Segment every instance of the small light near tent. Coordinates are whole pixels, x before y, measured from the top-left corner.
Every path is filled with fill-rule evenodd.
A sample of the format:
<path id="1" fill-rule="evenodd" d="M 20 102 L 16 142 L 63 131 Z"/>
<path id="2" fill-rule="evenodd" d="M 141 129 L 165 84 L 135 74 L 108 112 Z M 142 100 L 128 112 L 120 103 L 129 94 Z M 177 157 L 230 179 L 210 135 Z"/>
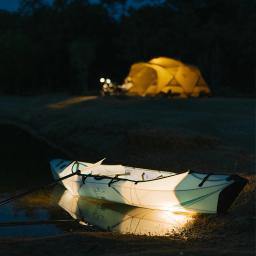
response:
<path id="1" fill-rule="evenodd" d="M 100 78 L 100 82 L 103 83 L 105 82 L 105 78 Z"/>
<path id="2" fill-rule="evenodd" d="M 111 81 L 108 77 L 106 80 L 107 85 L 108 84 L 112 83 L 111 82 Z"/>

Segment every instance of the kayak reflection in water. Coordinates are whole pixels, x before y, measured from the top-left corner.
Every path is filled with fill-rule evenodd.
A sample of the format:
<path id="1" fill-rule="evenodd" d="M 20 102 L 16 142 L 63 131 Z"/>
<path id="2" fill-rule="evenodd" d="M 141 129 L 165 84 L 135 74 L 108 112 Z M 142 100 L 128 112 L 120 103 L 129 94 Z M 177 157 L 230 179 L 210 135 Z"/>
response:
<path id="1" fill-rule="evenodd" d="M 194 216 L 187 214 L 178 214 L 167 211 L 153 210 L 144 208 L 140 208 L 119 204 L 110 203 L 99 200 L 94 200 L 87 198 L 74 196 L 67 190 L 65 190 L 58 203 L 66 211 L 75 219 L 79 220 L 81 224 L 84 223 L 88 223 L 98 227 L 104 230 L 115 232 L 122 234 L 146 235 L 153 236 L 163 236 L 181 231 L 183 227 L 192 222 Z"/>

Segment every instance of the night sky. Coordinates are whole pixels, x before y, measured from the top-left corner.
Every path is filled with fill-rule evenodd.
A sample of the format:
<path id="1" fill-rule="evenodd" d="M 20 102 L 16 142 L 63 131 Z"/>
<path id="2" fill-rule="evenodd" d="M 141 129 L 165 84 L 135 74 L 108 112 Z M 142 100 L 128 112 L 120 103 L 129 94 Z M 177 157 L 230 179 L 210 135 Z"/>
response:
<path id="1" fill-rule="evenodd" d="M 19 5 L 19 0 L 0 0 L 0 9 L 11 11 L 16 11 Z M 129 0 L 128 3 L 129 6 L 138 7 L 143 5 L 144 4 L 149 4 L 150 2 L 150 0 L 142 0 L 140 4 L 136 3 L 137 4 L 133 3 L 133 0 Z M 98 1 L 96 0 L 91 0 L 92 3 L 96 3 Z M 54 0 L 47 0 L 45 1 L 50 3 Z"/>
<path id="2" fill-rule="evenodd" d="M 19 0 L 0 0 L 0 9 L 2 9 L 10 11 L 14 11 L 18 8 L 19 2 Z"/>
<path id="3" fill-rule="evenodd" d="M 20 0 L 0 0 L 0 9 L 2 9 L 10 11 L 16 11 L 19 5 Z M 48 2 L 50 3 L 54 0 L 45 0 L 45 2 Z"/>

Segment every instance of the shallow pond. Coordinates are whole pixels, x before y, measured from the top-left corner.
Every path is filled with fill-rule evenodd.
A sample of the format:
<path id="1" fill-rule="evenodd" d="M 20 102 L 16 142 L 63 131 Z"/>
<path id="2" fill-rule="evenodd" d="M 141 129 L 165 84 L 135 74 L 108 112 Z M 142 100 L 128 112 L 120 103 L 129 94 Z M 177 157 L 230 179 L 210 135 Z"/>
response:
<path id="1" fill-rule="evenodd" d="M 38 191 L 4 205 L 0 206 L 0 237 L 33 237 L 50 236 L 67 232 L 82 231 L 108 231 L 126 234 L 163 236 L 175 232 L 179 232 L 192 220 L 192 216 L 186 215 L 176 214 L 164 211 L 159 211 L 133 207 L 117 204 L 108 203 L 101 201 L 74 197 L 60 185 L 44 190 Z M 28 133 L 13 126 L 3 124 L 0 128 L 0 136 L 1 146 L 0 153 L 1 157 L 0 178 L 0 201 L 4 200 L 36 186 L 49 183 L 53 180 L 51 176 L 49 165 L 49 160 L 56 157 L 60 157 L 67 158 L 64 155 L 49 147 L 46 143 L 34 138 Z"/>

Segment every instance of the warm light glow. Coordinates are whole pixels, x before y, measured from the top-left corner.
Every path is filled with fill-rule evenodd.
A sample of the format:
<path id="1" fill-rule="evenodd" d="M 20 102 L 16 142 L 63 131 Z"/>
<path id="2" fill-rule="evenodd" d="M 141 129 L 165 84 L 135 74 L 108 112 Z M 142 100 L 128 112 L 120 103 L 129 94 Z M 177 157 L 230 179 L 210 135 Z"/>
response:
<path id="1" fill-rule="evenodd" d="M 184 98 L 188 96 L 198 97 L 201 93 L 207 95 L 212 94 L 207 84 L 201 74 L 198 68 L 190 65 L 185 64 L 180 61 L 171 58 L 159 57 L 160 58 L 155 58 L 146 63 L 141 62 L 133 64 L 130 69 L 129 73 L 126 79 L 125 78 L 125 83 L 129 83 L 130 78 L 133 82 L 133 86 L 128 89 L 128 93 L 131 95 L 146 96 L 153 96 L 159 94 L 171 94 L 179 96 Z"/>
<path id="2" fill-rule="evenodd" d="M 105 82 L 105 78 L 100 78 L 100 82 L 103 83 Z"/>
<path id="3" fill-rule="evenodd" d="M 182 232 L 182 228 L 184 228 L 187 224 L 191 223 L 193 219 L 192 215 L 185 214 L 181 214 L 173 213 L 168 211 L 150 210 L 152 209 L 135 208 L 126 214 L 123 219 L 124 221 L 119 224 L 121 225 L 116 226 L 115 230 L 123 234 L 134 234 L 138 235 L 159 236 L 166 236 L 171 234 L 176 233 Z"/>
<path id="4" fill-rule="evenodd" d="M 180 233 L 185 226 L 192 224 L 195 217 L 195 215 L 187 214 L 179 214 L 168 211 L 162 211 L 136 207 L 132 207 L 121 204 L 107 203 L 103 201 L 72 196 L 70 192 L 67 189 L 62 196 L 58 204 L 70 214 L 74 219 L 83 220 L 83 224 L 89 223 L 101 228 L 122 234 L 147 235 L 150 236 L 165 236 Z"/>
<path id="5" fill-rule="evenodd" d="M 168 211 L 173 213 L 177 213 L 192 214 L 196 214 L 196 212 L 192 210 L 184 208 L 185 207 L 179 206 L 169 206 L 169 204 L 165 204 L 167 205 L 161 209 L 164 211 Z"/>
<path id="6" fill-rule="evenodd" d="M 97 98 L 97 96 L 82 96 L 78 97 L 75 97 L 69 98 L 65 100 L 52 104 L 49 104 L 48 107 L 52 109 L 62 109 L 67 107 L 71 105 L 78 104 L 85 101 L 92 100 Z"/>
<path id="7" fill-rule="evenodd" d="M 107 78 L 106 81 L 107 84 L 110 84 L 111 82 L 111 80 Z"/>

